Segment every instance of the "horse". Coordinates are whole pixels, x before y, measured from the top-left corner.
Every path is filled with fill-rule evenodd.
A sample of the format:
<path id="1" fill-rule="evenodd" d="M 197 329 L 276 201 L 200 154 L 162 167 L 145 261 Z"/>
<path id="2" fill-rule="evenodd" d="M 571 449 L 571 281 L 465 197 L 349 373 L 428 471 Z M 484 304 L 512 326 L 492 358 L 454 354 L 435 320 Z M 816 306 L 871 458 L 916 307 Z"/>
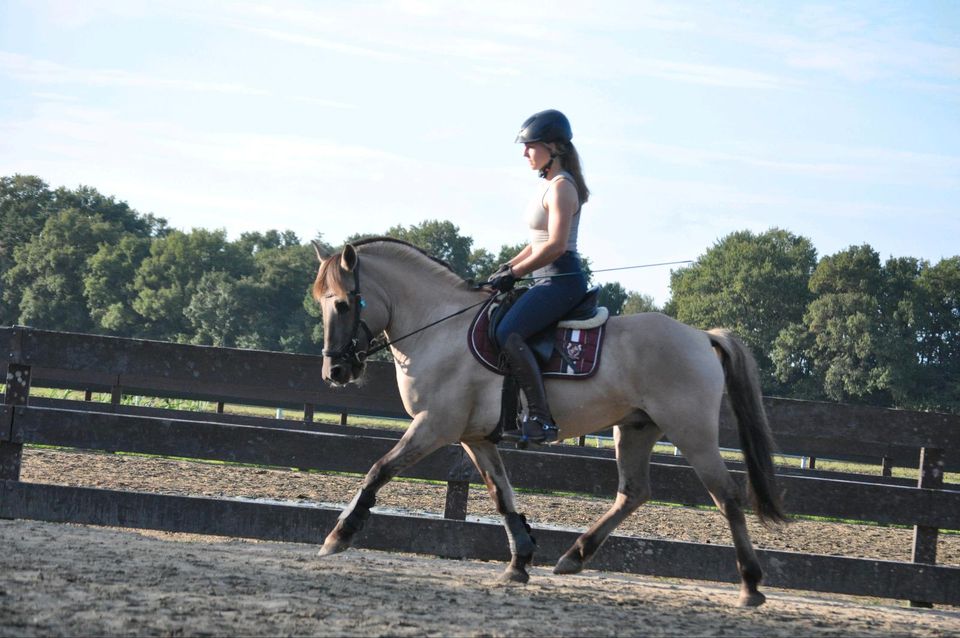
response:
<path id="1" fill-rule="evenodd" d="M 490 438 L 500 416 L 502 377 L 470 359 L 466 334 L 473 315 L 464 311 L 479 304 L 491 294 L 456 275 L 449 266 L 409 243 L 383 236 L 356 241 L 329 255 L 314 241 L 320 266 L 311 292 L 320 307 L 324 330 L 322 379 L 335 387 L 362 380 L 365 356 L 375 335 L 385 334 L 394 359 L 400 396 L 412 421 L 397 444 L 372 466 L 320 549 L 320 557 L 346 551 L 368 517 L 379 489 L 404 469 L 443 446 L 459 443 L 475 464 L 504 522 L 512 558 L 500 579 L 525 584 L 536 547 L 525 517 L 515 510 L 514 493 L 495 442 Z M 759 606 L 766 601 L 758 587 L 763 575 L 746 527 L 740 489 L 726 467 L 719 451 L 719 417 L 725 388 L 736 418 L 754 512 L 767 526 L 786 522 L 771 458 L 773 442 L 762 404 L 756 363 L 748 349 L 727 329 L 696 329 L 658 312 L 611 317 L 607 323 L 602 366 L 591 378 L 582 380 L 546 380 L 546 390 L 562 442 L 613 426 L 619 481 L 615 502 L 557 561 L 554 574 L 578 574 L 618 525 L 650 498 L 650 458 L 654 446 L 664 435 L 683 453 L 726 520 L 733 538 L 740 581 L 739 606 Z"/>

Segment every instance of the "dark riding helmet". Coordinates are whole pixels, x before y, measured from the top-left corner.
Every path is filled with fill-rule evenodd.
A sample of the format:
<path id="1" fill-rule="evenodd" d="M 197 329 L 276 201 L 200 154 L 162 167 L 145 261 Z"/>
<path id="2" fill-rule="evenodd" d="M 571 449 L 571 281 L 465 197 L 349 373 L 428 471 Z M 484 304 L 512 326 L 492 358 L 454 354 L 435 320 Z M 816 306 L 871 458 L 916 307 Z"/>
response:
<path id="1" fill-rule="evenodd" d="M 546 143 L 561 142 L 570 142 L 572 138 L 572 129 L 566 116 L 559 111 L 551 109 L 536 113 L 528 118 L 522 125 L 521 129 L 516 138 L 515 143 L 523 143 L 542 142 Z"/>

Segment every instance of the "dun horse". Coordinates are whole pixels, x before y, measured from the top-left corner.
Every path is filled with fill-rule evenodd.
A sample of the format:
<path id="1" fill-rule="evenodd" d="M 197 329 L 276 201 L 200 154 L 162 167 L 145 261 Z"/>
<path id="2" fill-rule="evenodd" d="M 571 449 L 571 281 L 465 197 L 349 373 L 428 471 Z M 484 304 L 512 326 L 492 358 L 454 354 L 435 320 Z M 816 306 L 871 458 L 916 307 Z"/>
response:
<path id="1" fill-rule="evenodd" d="M 657 313 L 612 317 L 607 325 L 602 367 L 591 379 L 576 381 L 548 380 L 545 386 L 562 441 L 613 426 L 620 485 L 613 505 L 558 561 L 554 573 L 577 574 L 619 524 L 650 497 L 649 466 L 653 446 L 664 435 L 681 450 L 727 520 L 732 534 L 741 582 L 739 604 L 750 606 L 762 605 L 766 598 L 757 588 L 763 574 L 749 537 L 737 486 L 725 466 L 718 448 L 719 415 L 725 386 L 737 420 L 755 513 L 766 523 L 784 521 L 770 456 L 772 443 L 761 400 L 755 363 L 749 352 L 728 330 L 698 330 Z M 401 398 L 413 421 L 393 449 L 373 465 L 321 548 L 321 557 L 346 550 L 367 519 L 379 489 L 400 472 L 442 446 L 459 442 L 475 463 L 504 522 L 513 557 L 502 578 L 526 583 L 535 548 L 525 520 L 515 509 L 514 495 L 496 445 L 487 439 L 499 421 L 502 378 L 473 361 L 468 351 L 466 335 L 473 313 L 461 314 L 391 345 Z M 395 340 L 482 300 L 491 293 L 478 290 L 443 264 L 407 243 L 378 237 L 360 241 L 329 257 L 316 250 L 321 263 L 313 291 L 322 311 L 325 333 L 323 378 L 338 386 L 358 380 L 364 372 L 363 360 L 373 335 L 384 333 Z"/>

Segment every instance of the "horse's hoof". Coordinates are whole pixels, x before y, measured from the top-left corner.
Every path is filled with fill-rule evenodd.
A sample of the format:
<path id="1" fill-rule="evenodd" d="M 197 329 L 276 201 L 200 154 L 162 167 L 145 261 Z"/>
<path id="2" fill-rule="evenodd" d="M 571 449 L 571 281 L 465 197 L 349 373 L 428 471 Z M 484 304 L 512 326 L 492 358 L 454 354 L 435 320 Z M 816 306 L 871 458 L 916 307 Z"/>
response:
<path id="1" fill-rule="evenodd" d="M 765 603 L 766 599 L 765 595 L 759 592 L 742 592 L 739 597 L 738 604 L 739 607 L 757 607 Z"/>
<path id="2" fill-rule="evenodd" d="M 579 573 L 583 570 L 584 566 L 582 561 L 565 556 L 562 556 L 554 568 L 553 573 L 559 575 L 567 575 Z"/>
<path id="3" fill-rule="evenodd" d="M 321 548 L 318 553 L 318 557 L 324 557 L 334 555 L 342 552 L 346 550 L 350 547 L 349 544 L 333 539 L 327 539 Z"/>
<path id="4" fill-rule="evenodd" d="M 513 583 L 526 584 L 529 580 L 529 574 L 523 569 L 512 566 L 508 566 L 506 570 L 501 575 L 498 580 L 502 583 Z"/>

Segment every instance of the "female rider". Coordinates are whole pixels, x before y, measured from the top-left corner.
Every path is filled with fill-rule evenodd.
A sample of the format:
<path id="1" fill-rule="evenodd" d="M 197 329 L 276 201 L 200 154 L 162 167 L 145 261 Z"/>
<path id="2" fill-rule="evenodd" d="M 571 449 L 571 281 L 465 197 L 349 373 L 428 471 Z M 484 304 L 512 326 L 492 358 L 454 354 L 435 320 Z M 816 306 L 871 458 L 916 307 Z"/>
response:
<path id="1" fill-rule="evenodd" d="M 558 110 L 546 110 L 535 114 L 523 123 L 515 142 L 524 144 L 524 157 L 547 183 L 540 186 L 527 211 L 527 219 L 530 230 L 530 243 L 488 279 L 493 288 L 502 292 L 510 290 L 519 278 L 532 274 L 535 283 L 509 310 L 497 327 L 495 337 L 506 358 L 509 371 L 518 381 L 527 401 L 527 415 L 519 431 L 506 432 L 503 438 L 520 442 L 547 443 L 556 441 L 558 431 L 547 403 L 539 364 L 525 341 L 557 321 L 580 301 L 586 292 L 586 280 L 577 251 L 577 240 L 581 208 L 589 196 L 576 150 L 571 142 L 572 132 L 568 119 Z"/>

